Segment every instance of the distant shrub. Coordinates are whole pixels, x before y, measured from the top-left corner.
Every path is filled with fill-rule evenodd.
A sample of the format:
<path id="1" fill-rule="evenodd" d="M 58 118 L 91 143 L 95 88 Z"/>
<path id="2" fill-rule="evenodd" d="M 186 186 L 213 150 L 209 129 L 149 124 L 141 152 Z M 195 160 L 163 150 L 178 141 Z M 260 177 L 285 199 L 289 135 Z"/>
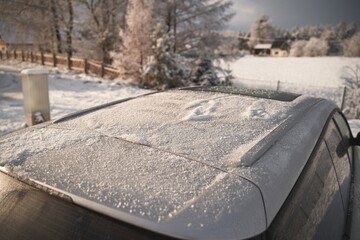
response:
<path id="1" fill-rule="evenodd" d="M 327 54 L 329 46 L 328 45 L 327 41 L 318 38 L 312 37 L 309 41 L 303 40 L 296 41 L 292 46 L 290 52 L 290 56 L 295 57 L 300 57 L 304 56 L 311 57 L 324 56 Z"/>
<path id="2" fill-rule="evenodd" d="M 300 41 L 296 41 L 292 46 L 290 50 L 290 56 L 293 57 L 300 57 L 304 56 L 304 49 L 306 45 L 307 41 L 303 40 L 298 40 Z"/>
<path id="3" fill-rule="evenodd" d="M 313 57 L 321 56 L 325 56 L 327 53 L 329 47 L 327 42 L 324 40 L 317 38 L 312 37 L 308 42 L 307 42 L 305 47 L 304 48 L 304 56 Z"/>
<path id="4" fill-rule="evenodd" d="M 353 37 L 349 39 L 344 41 L 343 46 L 344 56 L 351 57 L 360 57 L 360 31 L 353 36 Z"/>

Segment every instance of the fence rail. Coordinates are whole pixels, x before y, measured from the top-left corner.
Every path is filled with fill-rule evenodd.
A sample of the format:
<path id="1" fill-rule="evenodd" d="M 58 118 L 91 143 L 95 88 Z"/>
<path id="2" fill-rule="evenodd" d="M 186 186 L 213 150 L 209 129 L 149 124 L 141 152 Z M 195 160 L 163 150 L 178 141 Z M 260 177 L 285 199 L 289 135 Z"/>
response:
<path id="1" fill-rule="evenodd" d="M 41 52 L 19 51 L 12 51 L 0 52 L 0 60 L 19 60 L 25 62 L 38 63 L 44 66 L 60 67 L 64 67 L 68 69 L 82 72 L 86 74 L 91 73 L 101 77 L 107 77 L 111 79 L 114 79 L 118 77 L 120 73 L 117 69 L 99 62 L 94 61 L 80 58 L 73 57 L 69 58 L 67 56 L 63 56 L 54 54 Z"/>

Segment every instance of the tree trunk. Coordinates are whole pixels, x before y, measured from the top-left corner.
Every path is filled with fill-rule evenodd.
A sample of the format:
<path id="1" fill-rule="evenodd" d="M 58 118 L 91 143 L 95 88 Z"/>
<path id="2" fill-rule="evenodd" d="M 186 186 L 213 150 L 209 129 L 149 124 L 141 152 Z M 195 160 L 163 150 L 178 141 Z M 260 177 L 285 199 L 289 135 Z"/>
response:
<path id="1" fill-rule="evenodd" d="M 174 29 L 174 46 L 173 50 L 175 54 L 177 50 L 177 18 L 176 14 L 177 6 L 175 2 L 174 4 L 173 13 Z"/>
<path id="2" fill-rule="evenodd" d="M 72 40 L 73 22 L 74 17 L 73 14 L 73 9 L 72 0 L 67 0 L 68 7 L 68 11 L 69 17 L 67 24 L 68 25 L 67 28 L 66 32 L 67 42 L 67 52 L 68 58 L 71 58 L 72 56 Z"/>
<path id="3" fill-rule="evenodd" d="M 59 20 L 57 11 L 56 7 L 55 2 L 54 0 L 51 0 L 51 10 L 53 18 L 53 26 L 55 34 L 57 50 L 58 53 L 62 53 L 62 42 L 60 30 L 59 24 Z"/>

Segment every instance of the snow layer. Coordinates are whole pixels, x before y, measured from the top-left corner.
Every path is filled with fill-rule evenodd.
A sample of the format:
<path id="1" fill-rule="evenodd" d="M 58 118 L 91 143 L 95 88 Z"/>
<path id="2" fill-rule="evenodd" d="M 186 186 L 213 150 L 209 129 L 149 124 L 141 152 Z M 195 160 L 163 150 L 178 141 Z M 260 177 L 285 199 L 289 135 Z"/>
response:
<path id="1" fill-rule="evenodd" d="M 168 218 L 170 213 L 176 213 L 185 203 L 194 198 L 219 179 L 219 171 L 168 153 L 163 152 L 144 146 L 136 145 L 122 140 L 95 135 L 89 132 L 81 132 L 74 134 L 72 130 L 68 131 L 53 129 L 47 129 L 47 136 L 56 135 L 66 137 L 73 135 L 72 139 L 63 140 L 46 138 L 48 145 L 42 150 L 37 149 L 29 150 L 34 145 L 15 139 L 27 146 L 20 157 L 6 164 L 6 168 L 16 173 L 45 183 L 49 185 L 78 196 L 83 197 L 112 208 L 121 210 L 146 219 L 157 222 Z M 33 132 L 31 138 L 36 140 L 38 133 Z M 2 143 L 2 147 L 8 147 L 7 145 Z M 56 149 L 53 144 L 59 145 Z"/>
<path id="2" fill-rule="evenodd" d="M 260 100 L 256 98 L 216 93 L 185 91 L 169 91 L 139 98 L 113 106 L 113 107 L 95 112 L 70 121 L 58 124 L 58 127 L 68 129 L 79 129 L 126 140 L 137 144 L 149 146 L 209 164 L 220 168 L 227 169 L 236 161 L 240 161 L 241 156 L 233 153 L 245 152 L 241 149 L 254 145 L 282 122 L 289 117 L 289 109 L 302 99 L 291 102 L 284 102 L 272 100 L 268 101 Z"/>
<path id="3" fill-rule="evenodd" d="M 44 68 L 27 68 L 29 69 L 25 69 L 21 71 L 21 74 L 30 75 L 40 75 L 49 74 L 49 73 L 48 69 Z"/>
<path id="4" fill-rule="evenodd" d="M 319 58 L 303 57 L 299 58 L 293 57 L 278 58 L 268 57 L 259 57 L 247 56 L 229 63 L 229 66 L 235 77 L 235 82 L 241 82 L 242 79 L 248 79 L 264 81 L 268 81 L 276 83 L 278 81 L 300 85 L 327 87 L 333 87 L 335 88 L 344 84 L 344 77 L 348 76 L 350 72 L 344 67 L 348 66 L 353 67 L 360 64 L 360 58 L 328 57 L 317 57 Z"/>
<path id="5" fill-rule="evenodd" d="M 290 109 L 303 99 L 298 99 L 293 102 L 284 102 L 272 100 L 264 101 L 256 98 L 218 93 L 185 91 L 176 90 L 141 97 L 125 102 L 70 120 L 32 130 L 23 134 L 15 134 L 1 140 L 0 166 L 16 174 L 39 181 L 64 191 L 154 222 L 166 221 L 186 209 L 196 207 L 196 211 L 218 216 L 236 211 L 227 202 L 236 201 L 235 196 L 242 196 L 255 187 L 235 176 L 240 188 L 231 193 L 231 198 L 215 197 L 206 200 L 207 205 L 197 202 L 210 188 L 227 189 L 225 183 L 230 177 L 228 171 L 234 167 L 233 163 L 240 160 L 241 154 L 250 144 L 254 145 L 288 117 Z M 189 222 L 187 227 L 199 227 L 197 223 Z M 201 223 L 200 228 L 207 224 L 212 224 L 212 220 Z"/>

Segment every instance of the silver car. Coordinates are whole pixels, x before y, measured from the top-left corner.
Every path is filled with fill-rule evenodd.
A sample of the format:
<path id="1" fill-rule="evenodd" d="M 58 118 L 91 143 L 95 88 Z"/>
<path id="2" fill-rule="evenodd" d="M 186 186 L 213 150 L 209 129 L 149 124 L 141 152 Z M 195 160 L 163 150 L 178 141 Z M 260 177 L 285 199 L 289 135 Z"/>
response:
<path id="1" fill-rule="evenodd" d="M 0 239 L 262 239 L 341 239 L 351 236 L 354 231 L 352 191 L 353 172 L 359 160 L 359 138 L 353 138 L 347 122 L 340 110 L 333 103 L 326 100 L 291 94 L 271 91 L 240 89 L 232 87 L 200 87 L 164 91 L 115 102 L 76 113 L 57 120 L 6 135 L 0 138 Z"/>

